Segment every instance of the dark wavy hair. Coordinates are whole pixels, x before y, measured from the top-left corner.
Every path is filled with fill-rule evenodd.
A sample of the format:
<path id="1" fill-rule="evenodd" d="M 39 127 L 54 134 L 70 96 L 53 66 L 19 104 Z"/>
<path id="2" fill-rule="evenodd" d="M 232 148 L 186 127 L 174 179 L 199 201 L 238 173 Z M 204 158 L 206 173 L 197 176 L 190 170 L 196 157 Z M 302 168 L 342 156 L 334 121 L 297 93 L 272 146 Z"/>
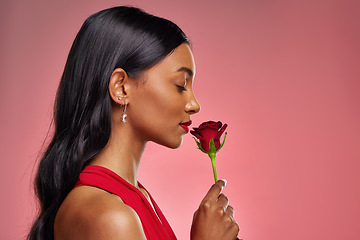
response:
<path id="1" fill-rule="evenodd" d="M 47 240 L 54 239 L 53 227 L 56 214 L 60 206 L 67 195 L 74 187 L 81 171 L 87 164 L 108 142 L 111 130 L 111 100 L 108 89 L 110 77 L 114 69 L 122 67 L 131 78 L 136 78 L 143 71 L 155 65 L 182 43 L 189 43 L 188 39 L 180 28 L 169 20 L 151 15 L 139 9 L 131 7 L 114 7 L 91 15 L 83 24 L 72 45 L 57 92 L 54 109 L 54 123 L 55 127 L 52 139 L 39 163 L 38 169 L 35 180 L 35 191 L 40 203 L 39 214 L 35 220 L 29 233 L 27 239 Z"/>

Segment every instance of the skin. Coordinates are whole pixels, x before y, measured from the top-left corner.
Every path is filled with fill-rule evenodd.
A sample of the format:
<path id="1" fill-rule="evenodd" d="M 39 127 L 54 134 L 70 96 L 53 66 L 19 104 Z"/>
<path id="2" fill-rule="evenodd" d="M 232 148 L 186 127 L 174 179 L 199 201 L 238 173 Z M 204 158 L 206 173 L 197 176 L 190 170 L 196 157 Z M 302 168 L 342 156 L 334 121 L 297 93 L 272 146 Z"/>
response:
<path id="1" fill-rule="evenodd" d="M 113 71 L 109 85 L 109 93 L 113 101 L 112 110 L 112 130 L 109 142 L 91 163 L 109 168 L 144 193 L 145 197 L 149 200 L 147 193 L 137 185 L 137 175 L 141 157 L 147 142 L 151 141 L 170 148 L 176 148 L 181 145 L 183 135 L 187 133 L 179 124 L 190 120 L 190 116 L 200 111 L 200 106 L 196 100 L 192 88 L 195 71 L 194 59 L 188 44 L 182 44 L 169 55 L 153 67 L 145 71 L 136 79 L 130 78 L 123 69 L 119 68 Z M 100 240 L 125 239 L 146 240 L 139 217 L 133 209 L 123 203 L 120 197 L 97 188 L 88 186 L 82 186 L 74 189 L 70 192 L 62 204 L 55 218 L 54 230 L 55 240 L 90 239 Z M 194 215 L 191 233 L 191 240 L 204 239 L 235 239 L 239 229 L 233 218 L 233 209 L 228 204 L 228 199 L 221 192 L 225 185 L 224 181 L 220 180 L 210 188 Z M 126 104 L 127 123 L 120 122 Z"/>

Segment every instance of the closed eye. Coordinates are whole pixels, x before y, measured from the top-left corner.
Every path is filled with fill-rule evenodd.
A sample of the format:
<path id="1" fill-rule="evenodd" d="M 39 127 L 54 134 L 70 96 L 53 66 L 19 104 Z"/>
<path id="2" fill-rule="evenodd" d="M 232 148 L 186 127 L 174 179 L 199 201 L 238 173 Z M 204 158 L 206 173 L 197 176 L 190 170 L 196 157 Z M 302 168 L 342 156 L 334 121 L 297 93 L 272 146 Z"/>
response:
<path id="1" fill-rule="evenodd" d="M 183 91 L 187 91 L 187 90 L 184 86 L 178 85 L 176 85 L 179 89 Z"/>

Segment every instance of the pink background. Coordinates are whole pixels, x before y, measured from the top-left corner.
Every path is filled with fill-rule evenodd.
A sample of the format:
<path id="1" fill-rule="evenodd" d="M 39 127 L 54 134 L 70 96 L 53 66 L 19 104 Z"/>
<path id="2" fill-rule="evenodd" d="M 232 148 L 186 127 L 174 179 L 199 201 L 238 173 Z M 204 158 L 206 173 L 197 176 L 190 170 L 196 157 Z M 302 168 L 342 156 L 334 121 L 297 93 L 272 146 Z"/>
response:
<path id="1" fill-rule="evenodd" d="M 229 124 L 227 141 L 217 160 L 219 177 L 229 180 L 225 191 L 236 211 L 236 217 L 241 229 L 240 236 L 245 240 L 360 239 L 360 66 L 360 2 L 356 0 L 317 0 L 293 1 L 285 0 L 177 1 L 155 0 L 116 1 L 74 0 L 53 1 L 39 0 L 19 0 L 15 1 L 1 1 L 0 14 L 1 21 L 0 86 L 0 150 L 2 162 L 0 176 L 0 238 L 4 240 L 23 239 L 35 213 L 35 204 L 31 185 L 35 162 L 49 127 L 55 93 L 69 49 L 76 33 L 87 16 L 101 9 L 117 5 L 130 4 L 175 21 L 192 39 L 197 69 L 195 91 L 202 106 L 201 112 L 193 118 L 195 125 L 207 120 L 221 120 Z M 182 147 L 173 151 L 150 143 L 143 158 L 139 179 L 153 194 L 173 227 L 179 239 L 188 239 L 192 215 L 213 180 L 209 158 L 197 150 L 191 136 L 186 135 Z"/>

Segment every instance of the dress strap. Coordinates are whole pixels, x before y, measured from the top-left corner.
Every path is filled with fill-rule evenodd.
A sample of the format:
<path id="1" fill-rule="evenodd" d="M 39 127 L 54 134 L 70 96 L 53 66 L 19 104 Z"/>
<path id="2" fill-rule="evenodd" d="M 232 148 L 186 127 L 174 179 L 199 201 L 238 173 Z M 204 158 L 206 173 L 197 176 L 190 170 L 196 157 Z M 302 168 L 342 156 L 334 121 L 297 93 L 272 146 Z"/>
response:
<path id="1" fill-rule="evenodd" d="M 91 186 L 99 188 L 114 194 L 120 197 L 124 203 L 134 209 L 138 215 L 141 221 L 143 229 L 148 240 L 175 240 L 176 237 L 164 215 L 148 191 L 139 183 L 137 184 L 147 192 L 155 209 L 155 211 L 143 193 L 114 172 L 107 168 L 95 165 L 88 165 L 81 173 L 78 181 L 75 187 L 84 186 Z"/>

